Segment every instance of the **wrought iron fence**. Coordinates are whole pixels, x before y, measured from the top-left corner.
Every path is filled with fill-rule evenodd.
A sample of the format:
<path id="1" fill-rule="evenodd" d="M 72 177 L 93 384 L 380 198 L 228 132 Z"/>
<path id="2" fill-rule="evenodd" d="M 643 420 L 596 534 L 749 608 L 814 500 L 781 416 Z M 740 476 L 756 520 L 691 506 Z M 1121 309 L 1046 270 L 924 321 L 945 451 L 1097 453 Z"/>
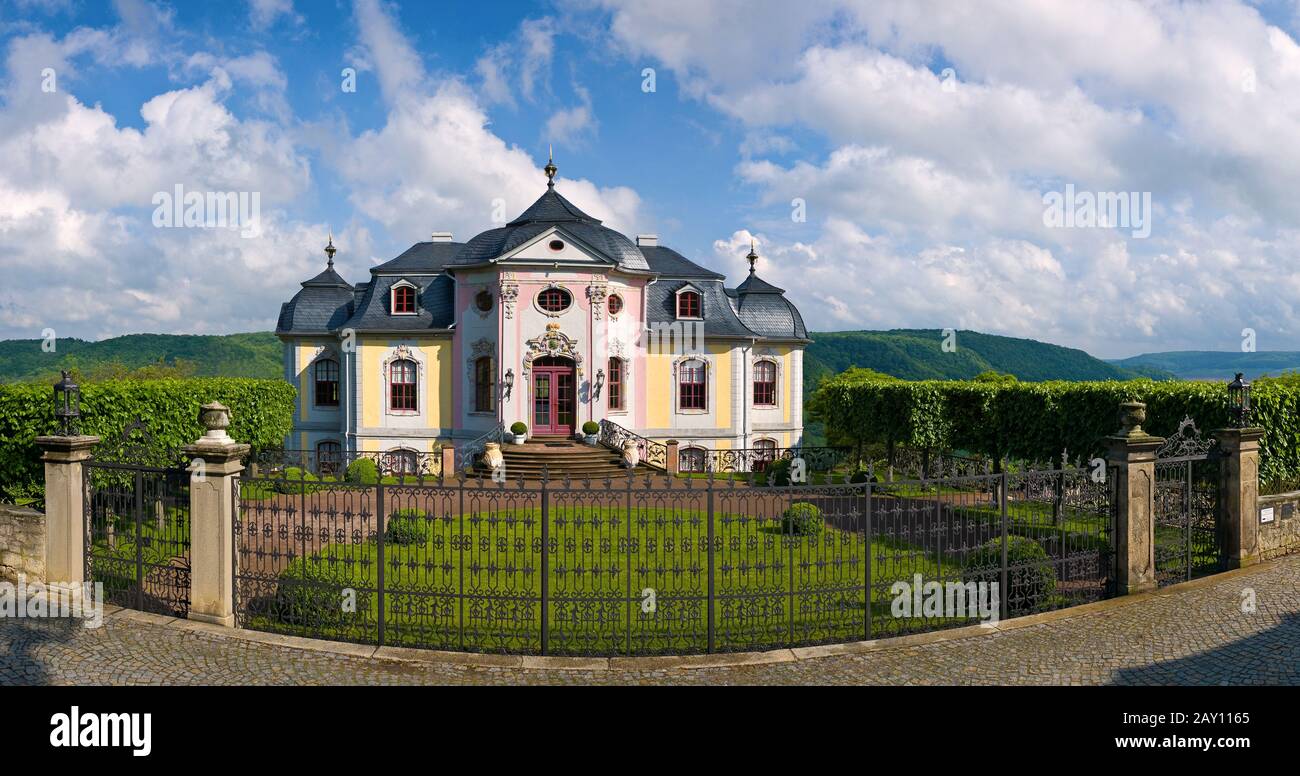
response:
<path id="1" fill-rule="evenodd" d="M 633 432 L 607 419 L 599 421 L 600 429 L 598 440 L 601 444 L 619 451 L 623 450 L 624 444 L 630 441 L 636 445 L 640 462 L 660 470 L 665 470 L 667 463 L 667 447 L 662 443 L 656 442 Z"/>
<path id="2" fill-rule="evenodd" d="M 106 603 L 184 618 L 190 609 L 190 473 L 183 453 L 156 442 L 139 418 L 125 429 L 120 439 L 107 440 L 95 448 L 92 459 L 83 463 L 85 579 L 102 584 Z"/>
<path id="3" fill-rule="evenodd" d="M 803 459 L 808 472 L 828 472 L 852 460 L 852 449 L 847 447 L 811 446 L 807 447 L 772 447 L 744 448 L 720 450 L 702 449 L 697 459 L 692 459 L 690 455 L 683 454 L 681 467 L 683 471 L 693 470 L 702 472 L 729 473 L 761 472 L 778 460 Z M 698 464 L 699 469 L 688 469 L 687 462 L 693 465 Z M 695 450 L 699 448 L 686 448 L 683 450 Z"/>
<path id="4" fill-rule="evenodd" d="M 416 476 L 435 476 L 441 473 L 441 454 L 404 449 L 381 451 L 325 451 L 273 448 L 256 451 L 249 459 L 248 464 L 259 472 L 274 474 L 294 470 L 319 478 L 346 479 L 349 468 L 355 461 L 366 460 L 374 462 L 376 475 L 383 477 Z"/>
<path id="5" fill-rule="evenodd" d="M 237 622 L 241 627 L 336 640 L 465 651 L 569 655 L 641 655 L 737 651 L 840 642 L 928 631 L 1063 607 L 1111 595 L 1112 572 L 1110 489 L 1079 469 L 904 481 L 827 486 L 749 487 L 744 484 L 638 475 L 598 482 L 561 480 L 497 483 L 480 479 L 421 478 L 398 485 L 359 485 L 262 476 L 237 480 L 234 574 Z"/>

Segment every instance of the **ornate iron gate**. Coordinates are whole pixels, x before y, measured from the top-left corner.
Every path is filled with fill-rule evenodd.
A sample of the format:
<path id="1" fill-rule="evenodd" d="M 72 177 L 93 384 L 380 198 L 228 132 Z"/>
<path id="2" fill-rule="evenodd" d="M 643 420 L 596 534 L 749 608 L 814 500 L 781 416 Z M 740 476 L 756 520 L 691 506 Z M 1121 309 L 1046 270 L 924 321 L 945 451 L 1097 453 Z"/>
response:
<path id="1" fill-rule="evenodd" d="M 121 437 L 97 446 L 93 458 L 83 465 L 85 516 L 85 560 L 87 581 L 102 583 L 106 603 L 177 617 L 188 615 L 190 584 L 190 473 L 180 452 L 157 444 L 139 418 L 125 429 Z"/>
<path id="2" fill-rule="evenodd" d="M 1176 433 L 1168 438 L 1158 451 L 1155 468 L 1154 519 L 1156 573 L 1158 584 L 1164 586 L 1220 571 L 1224 567 L 1219 512 L 1220 452 L 1216 440 L 1202 437 L 1193 420 L 1185 417 Z"/>

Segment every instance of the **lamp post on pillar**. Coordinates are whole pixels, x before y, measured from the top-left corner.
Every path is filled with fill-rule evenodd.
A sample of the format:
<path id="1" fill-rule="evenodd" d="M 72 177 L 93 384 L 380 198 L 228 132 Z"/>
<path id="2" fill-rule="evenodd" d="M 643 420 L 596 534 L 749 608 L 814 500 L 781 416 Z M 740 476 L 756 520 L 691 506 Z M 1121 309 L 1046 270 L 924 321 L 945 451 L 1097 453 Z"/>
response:
<path id="1" fill-rule="evenodd" d="M 205 435 L 184 450 L 191 458 L 190 506 L 191 514 L 191 583 L 189 619 L 230 627 L 234 627 L 234 518 L 235 512 L 234 481 L 243 468 L 243 460 L 249 453 L 250 445 L 236 443 L 226 432 L 230 419 L 230 410 L 216 401 L 202 406 L 198 417 L 206 430 Z"/>
<path id="2" fill-rule="evenodd" d="M 1251 387 L 1240 372 L 1228 386 L 1228 408 L 1233 427 L 1214 431 L 1220 450 L 1220 492 L 1218 520 L 1223 529 L 1221 533 L 1223 558 L 1228 569 L 1254 565 L 1260 560 L 1258 510 L 1258 480 L 1259 444 L 1265 429 L 1252 426 Z"/>
<path id="3" fill-rule="evenodd" d="M 54 384 L 54 412 L 61 428 L 58 435 L 36 437 L 35 442 L 43 452 L 45 483 L 46 546 L 45 553 L 46 580 L 53 586 L 76 592 L 85 580 L 85 491 L 82 462 L 90 458 L 92 447 L 100 441 L 99 437 L 79 434 L 80 412 L 80 389 L 71 379 L 69 372 L 63 371 L 61 382 Z"/>
<path id="4" fill-rule="evenodd" d="M 1154 493 L 1156 452 L 1165 439 L 1147 434 L 1141 427 L 1146 418 L 1146 405 L 1139 402 L 1120 403 L 1121 430 L 1108 438 L 1109 448 L 1108 460 L 1114 471 L 1116 508 L 1115 540 L 1117 559 L 1117 595 L 1151 591 L 1157 587 L 1154 550 Z"/>

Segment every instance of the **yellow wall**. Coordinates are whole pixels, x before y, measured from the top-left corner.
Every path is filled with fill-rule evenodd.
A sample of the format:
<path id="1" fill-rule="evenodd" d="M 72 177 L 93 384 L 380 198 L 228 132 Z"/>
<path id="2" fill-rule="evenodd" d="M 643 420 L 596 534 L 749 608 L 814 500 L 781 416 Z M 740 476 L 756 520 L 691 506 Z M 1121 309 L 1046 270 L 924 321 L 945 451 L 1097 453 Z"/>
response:
<path id="1" fill-rule="evenodd" d="M 441 428 L 445 419 L 449 426 L 453 421 L 452 402 L 452 384 L 451 341 L 446 339 L 421 338 L 414 340 L 401 340 L 414 345 L 422 362 L 420 399 L 428 428 Z M 358 352 L 361 364 L 363 401 L 362 422 L 365 427 L 375 428 L 384 426 L 385 383 L 382 365 L 389 353 L 392 340 L 385 338 L 358 341 Z"/>
<path id="2" fill-rule="evenodd" d="M 711 405 L 716 411 L 715 417 L 716 427 L 722 429 L 729 428 L 731 424 L 732 402 L 732 346 L 727 344 L 709 346 L 708 352 L 716 357 L 711 368 L 709 389 Z"/>
<path id="3" fill-rule="evenodd" d="M 646 372 L 644 390 L 646 406 L 646 426 L 653 428 L 670 428 L 672 424 L 672 407 L 675 395 L 672 379 L 672 369 L 673 357 L 666 355 L 651 355 L 646 358 Z"/>

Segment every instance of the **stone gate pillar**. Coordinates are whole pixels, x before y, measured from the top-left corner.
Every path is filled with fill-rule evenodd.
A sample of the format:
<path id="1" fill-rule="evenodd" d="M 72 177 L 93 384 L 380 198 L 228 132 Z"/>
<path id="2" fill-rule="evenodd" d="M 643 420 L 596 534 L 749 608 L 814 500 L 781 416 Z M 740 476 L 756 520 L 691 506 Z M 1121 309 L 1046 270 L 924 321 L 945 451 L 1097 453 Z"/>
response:
<path id="1" fill-rule="evenodd" d="M 42 436 L 34 441 L 43 451 L 45 482 L 45 511 L 46 533 L 45 558 L 46 581 L 53 586 L 77 591 L 85 580 L 85 544 L 86 538 L 85 491 L 82 462 L 91 457 L 91 448 L 101 440 L 98 436 Z"/>
<path id="2" fill-rule="evenodd" d="M 675 475 L 679 473 L 680 464 L 679 461 L 679 441 L 675 439 L 670 439 L 665 444 L 666 453 L 665 456 L 665 470 L 668 475 Z"/>
<path id="3" fill-rule="evenodd" d="M 1157 588 L 1154 548 L 1154 502 L 1156 453 L 1165 439 L 1147 434 L 1140 426 L 1146 416 L 1144 403 L 1126 402 L 1120 405 L 1121 430 L 1109 438 L 1108 462 L 1116 479 L 1114 492 L 1116 513 L 1115 528 L 1117 595 L 1151 591 Z"/>
<path id="4" fill-rule="evenodd" d="M 1258 481 L 1259 441 L 1265 432 L 1261 427 L 1235 429 L 1221 429 L 1213 432 L 1219 443 L 1221 454 L 1218 521 L 1221 527 L 1222 551 L 1228 569 L 1232 569 L 1252 565 L 1260 561 L 1258 506 Z"/>
<path id="5" fill-rule="evenodd" d="M 226 433 L 230 416 L 229 409 L 215 401 L 200 408 L 200 419 L 207 431 L 204 436 L 184 449 L 191 459 L 190 506 L 191 536 L 191 581 L 189 619 L 231 627 L 235 625 L 234 608 L 234 526 L 235 512 L 234 481 L 243 468 L 243 460 L 249 453 L 251 446 L 234 442 Z"/>

